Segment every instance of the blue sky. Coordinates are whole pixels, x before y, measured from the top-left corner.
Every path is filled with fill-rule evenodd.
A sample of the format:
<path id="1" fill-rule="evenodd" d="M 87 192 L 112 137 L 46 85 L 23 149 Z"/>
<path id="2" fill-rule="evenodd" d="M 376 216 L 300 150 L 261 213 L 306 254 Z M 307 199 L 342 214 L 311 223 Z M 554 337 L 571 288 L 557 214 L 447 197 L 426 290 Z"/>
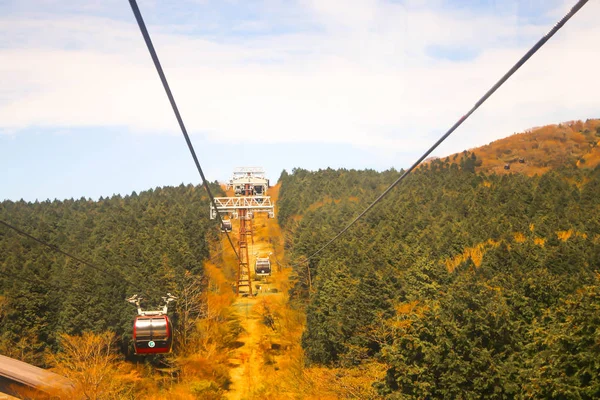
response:
<path id="1" fill-rule="evenodd" d="M 237 166 L 263 166 L 273 182 L 283 169 L 356 168 L 386 169 L 407 167 L 465 112 L 503 73 L 573 5 L 575 1 L 510 0 L 506 1 L 384 1 L 380 0 L 138 1 L 208 180 L 226 181 Z M 161 186 L 200 181 L 126 0 L 88 1 L 0 1 L 0 200 L 36 200 L 107 196 Z M 595 71 L 600 63 L 599 1 L 592 1 L 435 153 L 440 156 L 471 148 L 534 126 L 600 116 L 600 82 Z"/>

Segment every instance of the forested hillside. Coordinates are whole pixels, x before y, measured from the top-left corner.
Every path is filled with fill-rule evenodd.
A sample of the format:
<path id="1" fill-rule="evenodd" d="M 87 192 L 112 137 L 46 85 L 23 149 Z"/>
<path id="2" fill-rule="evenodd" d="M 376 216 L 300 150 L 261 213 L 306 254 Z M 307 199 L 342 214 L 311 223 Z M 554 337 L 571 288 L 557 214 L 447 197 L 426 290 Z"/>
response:
<path id="1" fill-rule="evenodd" d="M 386 376 L 364 384 L 375 386 L 381 396 L 392 398 L 599 398 L 600 386 L 600 168 L 579 169 L 569 164 L 535 177 L 513 173 L 498 175 L 475 172 L 476 155 L 467 152 L 452 159 L 434 160 L 413 174 L 336 242 L 305 264 L 303 260 L 330 239 L 400 174 L 396 171 L 325 170 L 314 172 L 298 169 L 281 175 L 279 220 L 285 231 L 287 251 L 292 260 L 297 282 L 292 294 L 299 305 L 306 304 L 307 324 L 302 340 L 308 364 L 353 368 L 376 364 Z"/>
<path id="2" fill-rule="evenodd" d="M 303 170 L 284 171 L 272 195 L 277 202 L 277 217 L 284 234 L 272 219 L 256 217 L 252 252 L 272 253 L 279 270 L 256 286 L 258 296 L 235 297 L 231 286 L 238 263 L 215 223 L 208 220 L 208 200 L 203 189 L 192 185 L 162 188 L 105 199 L 0 203 L 0 219 L 95 265 L 88 267 L 0 225 L 0 353 L 52 369 L 78 383 L 72 398 L 79 398 L 89 389 L 101 398 L 167 398 L 172 399 L 273 398 L 600 398 L 600 166 L 595 166 L 597 119 L 570 124 L 566 136 L 556 136 L 559 126 L 546 127 L 422 165 L 336 242 L 306 262 L 306 258 L 318 250 L 391 184 L 403 171 Z M 167 291 L 180 297 L 169 310 L 175 326 L 175 351 L 171 355 L 144 359 L 132 355 L 131 332 L 135 308 L 123 300 L 136 293 L 145 298 L 144 308 L 157 307 Z M 527 147 L 535 141 L 538 147 L 523 161 L 517 146 Z M 507 153 L 516 157 L 509 170 L 503 169 Z M 101 373 L 103 384 L 91 383 Z M 214 194 L 224 194 L 214 185 Z"/>
<path id="3" fill-rule="evenodd" d="M 589 119 L 585 121 L 570 121 L 559 124 L 533 128 L 493 142 L 487 145 L 470 150 L 476 159 L 476 172 L 504 174 L 517 172 L 532 176 L 536 174 L 540 175 L 553 169 L 564 166 L 568 166 L 584 168 L 594 168 L 600 164 L 600 119 Z M 460 154 L 449 155 L 450 160 L 456 161 Z M 508 164 L 511 170 L 504 170 Z"/>
<path id="4" fill-rule="evenodd" d="M 44 350 L 57 350 L 57 340 L 62 334 L 79 335 L 86 331 L 99 333 L 109 330 L 117 334 L 124 354 L 133 352 L 130 343 L 133 317 L 136 313 L 135 307 L 125 302 L 125 298 L 137 293 L 144 298 L 143 307 L 150 310 L 162 304 L 161 298 L 166 292 L 181 293 L 192 282 L 199 283 L 203 273 L 203 262 L 208 256 L 207 237 L 216 236 L 218 229 L 208 218 L 208 199 L 203 188 L 183 185 L 177 187 L 165 187 L 123 197 L 115 196 L 97 201 L 85 200 L 46 201 L 33 203 L 5 201 L 0 204 L 0 218 L 24 231 L 65 251 L 92 263 L 97 269 L 81 264 L 0 225 L 0 298 L 2 302 L 0 317 L 0 353 L 44 366 Z M 175 322 L 180 316 L 178 303 L 173 307 Z M 212 189 L 218 193 L 220 189 L 216 186 Z"/>

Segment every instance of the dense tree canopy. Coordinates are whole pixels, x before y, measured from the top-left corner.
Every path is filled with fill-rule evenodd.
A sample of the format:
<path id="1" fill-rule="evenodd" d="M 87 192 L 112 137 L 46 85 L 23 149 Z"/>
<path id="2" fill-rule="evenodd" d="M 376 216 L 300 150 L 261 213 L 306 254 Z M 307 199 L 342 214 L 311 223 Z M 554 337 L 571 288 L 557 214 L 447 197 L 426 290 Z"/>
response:
<path id="1" fill-rule="evenodd" d="M 302 262 L 340 230 L 400 174 L 395 170 L 378 173 L 371 171 L 328 170 L 313 172 L 297 170 L 282 175 L 279 219 L 286 232 L 286 244 L 293 261 L 297 282 L 292 294 L 300 304 L 306 304 L 307 324 L 302 341 L 309 364 L 353 365 L 375 360 L 388 366 L 387 379 L 375 383 L 381 394 L 390 398 L 511 398 L 516 397 L 595 398 L 600 395 L 598 380 L 600 369 L 598 308 L 600 236 L 600 169 L 583 170 L 572 167 L 555 170 L 540 176 L 529 177 L 519 174 L 487 175 L 474 173 L 478 158 L 466 151 L 460 158 L 435 160 L 419 169 L 336 242 L 307 263 Z"/>
<path id="2" fill-rule="evenodd" d="M 54 349 L 61 334 L 80 334 L 85 331 L 100 332 L 111 329 L 122 338 L 122 347 L 127 351 L 135 309 L 123 300 L 136 292 L 146 299 L 143 303 L 146 309 L 158 306 L 167 291 L 175 293 L 183 289 L 188 283 L 190 274 L 202 277 L 202 263 L 208 256 L 207 235 L 216 235 L 218 229 L 208 218 L 208 199 L 202 187 L 182 186 L 159 188 L 124 197 L 118 196 L 94 201 L 85 199 L 28 203 L 7 201 L 0 203 L 0 219 L 65 251 L 92 263 L 100 269 L 91 268 L 51 250 L 4 227 L 0 228 L 0 294 L 3 300 L 0 315 L 0 352 L 40 364 L 43 349 L 49 346 Z M 213 190 L 220 191 L 216 184 Z"/>

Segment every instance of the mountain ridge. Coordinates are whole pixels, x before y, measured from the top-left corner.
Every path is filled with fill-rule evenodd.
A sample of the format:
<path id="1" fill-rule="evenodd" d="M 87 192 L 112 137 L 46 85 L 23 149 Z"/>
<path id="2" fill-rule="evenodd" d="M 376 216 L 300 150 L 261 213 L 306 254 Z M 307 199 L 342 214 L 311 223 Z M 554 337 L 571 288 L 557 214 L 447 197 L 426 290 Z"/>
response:
<path id="1" fill-rule="evenodd" d="M 509 173 L 521 173 L 531 176 L 536 174 L 540 175 L 562 166 L 571 166 L 579 168 L 594 168 L 600 164 L 600 119 L 587 119 L 586 121 L 574 120 L 549 125 L 530 128 L 518 133 L 493 141 L 486 145 L 466 150 L 461 153 L 455 153 L 441 159 L 451 162 L 457 160 L 461 155 L 476 154 L 475 172 L 504 174 Z"/>

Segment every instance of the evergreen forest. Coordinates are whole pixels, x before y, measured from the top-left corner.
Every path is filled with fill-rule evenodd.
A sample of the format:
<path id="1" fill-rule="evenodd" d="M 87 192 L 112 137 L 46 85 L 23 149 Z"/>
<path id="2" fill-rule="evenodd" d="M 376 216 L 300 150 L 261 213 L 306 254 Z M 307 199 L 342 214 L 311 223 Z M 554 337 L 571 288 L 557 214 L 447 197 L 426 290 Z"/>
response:
<path id="1" fill-rule="evenodd" d="M 395 180 L 402 171 L 321 170 L 316 172 L 299 169 L 282 173 L 279 220 L 285 232 L 285 243 L 297 280 L 292 292 L 294 301 L 306 309 L 306 325 L 302 339 L 307 365 L 352 368 L 371 363 L 382 364 L 386 375 L 370 383 L 384 398 L 600 398 L 600 168 L 580 169 L 573 165 L 561 167 L 540 175 L 478 173 L 474 166 L 482 164 L 474 153 L 466 151 L 453 157 L 434 160 L 422 166 L 333 244 L 307 261 L 308 257 L 327 242 Z"/>
<path id="2" fill-rule="evenodd" d="M 178 293 L 192 281 L 202 287 L 203 263 L 209 256 L 208 240 L 218 234 L 217 226 L 208 217 L 208 198 L 203 187 L 182 186 L 158 188 L 122 197 L 118 195 L 93 201 L 88 199 L 37 202 L 33 203 L 5 201 L 0 204 L 0 219 L 61 250 L 88 262 L 91 266 L 76 261 L 2 226 L 0 230 L 0 292 L 2 303 L 0 318 L 0 354 L 8 355 L 44 367 L 44 352 L 58 350 L 57 341 L 61 334 L 80 335 L 84 332 L 103 332 L 111 329 L 120 339 L 118 344 L 124 354 L 132 355 L 131 328 L 136 308 L 124 300 L 134 294 L 141 295 L 144 309 L 158 309 L 166 292 Z M 214 184 L 213 191 L 220 192 L 220 187 Z M 179 316 L 176 311 L 175 324 Z"/>

